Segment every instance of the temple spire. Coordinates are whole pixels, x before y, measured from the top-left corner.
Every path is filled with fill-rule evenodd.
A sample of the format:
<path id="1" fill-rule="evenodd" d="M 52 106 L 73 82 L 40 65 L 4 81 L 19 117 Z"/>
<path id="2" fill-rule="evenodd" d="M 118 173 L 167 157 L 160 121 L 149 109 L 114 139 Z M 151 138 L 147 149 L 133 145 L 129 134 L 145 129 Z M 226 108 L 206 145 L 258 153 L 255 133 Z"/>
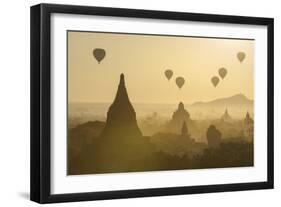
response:
<path id="1" fill-rule="evenodd" d="M 121 73 L 118 87 L 115 98 L 107 113 L 107 116 L 106 125 L 103 131 L 103 135 L 108 134 L 110 134 L 117 130 L 119 131 L 119 134 L 126 134 L 126 132 L 130 132 L 130 134 L 138 136 L 142 134 L 141 133 L 138 127 L 136 118 L 136 114 L 134 109 L 129 99 L 129 98 L 125 84 L 125 77 L 123 73 L 122 75 Z"/>
<path id="2" fill-rule="evenodd" d="M 227 122 L 231 122 L 232 120 L 232 119 L 228 112 L 228 110 L 226 107 L 225 112 L 221 118 L 222 121 Z"/>
<path id="3" fill-rule="evenodd" d="M 119 85 L 124 85 L 125 86 L 124 74 L 122 73 L 120 76 L 120 80 Z"/>
<path id="4" fill-rule="evenodd" d="M 130 103 L 127 91 L 125 84 L 125 78 L 123 72 L 120 76 L 120 78 L 117 92 L 115 98 L 113 105 L 115 103 L 120 103 L 118 102 L 122 103 L 126 102 L 130 105 L 132 104 Z"/>
<path id="5" fill-rule="evenodd" d="M 185 121 L 184 121 L 182 126 L 181 133 L 182 136 L 187 136 L 188 134 L 188 129 Z"/>
<path id="6" fill-rule="evenodd" d="M 246 117 L 248 120 L 250 117 L 250 115 L 248 111 L 247 110 Z"/>

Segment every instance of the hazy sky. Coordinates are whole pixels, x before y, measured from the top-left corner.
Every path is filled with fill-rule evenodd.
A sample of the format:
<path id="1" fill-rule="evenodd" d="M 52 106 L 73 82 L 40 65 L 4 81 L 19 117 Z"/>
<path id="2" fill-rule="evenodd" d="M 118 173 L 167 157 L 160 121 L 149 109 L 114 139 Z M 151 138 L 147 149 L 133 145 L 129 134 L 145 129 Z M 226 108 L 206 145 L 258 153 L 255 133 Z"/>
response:
<path id="1" fill-rule="evenodd" d="M 112 102 L 115 96 L 121 72 L 125 74 L 126 87 L 131 101 L 145 103 L 177 103 L 182 100 L 185 103 L 191 103 L 197 101 L 208 101 L 218 98 L 231 96 L 235 94 L 242 93 L 252 100 L 253 96 L 254 44 L 254 40 L 238 40 L 207 38 L 181 37 L 120 34 L 104 33 L 82 32 L 68 32 L 68 96 L 70 102 Z M 218 69 L 222 67 L 226 68 L 228 73 L 224 79 L 220 79 L 219 84 L 215 88 L 211 82 L 211 77 L 218 76 Z M 106 52 L 106 56 L 99 65 L 93 55 L 93 48 L 103 48 Z M 185 78 L 185 84 L 180 90 L 175 83 L 175 78 L 181 76 Z M 164 75 L 165 69 L 171 69 L 175 73 L 169 82 Z M 241 63 L 238 60 L 236 55 L 239 51 L 246 52 L 246 59 Z"/>

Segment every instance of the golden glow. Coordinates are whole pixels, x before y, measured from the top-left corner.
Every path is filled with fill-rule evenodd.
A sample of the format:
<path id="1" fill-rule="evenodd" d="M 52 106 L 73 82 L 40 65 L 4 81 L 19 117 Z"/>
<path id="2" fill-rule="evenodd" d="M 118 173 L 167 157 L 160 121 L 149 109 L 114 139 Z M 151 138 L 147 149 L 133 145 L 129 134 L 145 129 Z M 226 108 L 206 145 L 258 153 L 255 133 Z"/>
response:
<path id="1" fill-rule="evenodd" d="M 254 83 L 253 76 L 254 40 L 238 40 L 207 38 L 181 37 L 123 34 L 80 32 L 68 32 L 68 96 L 69 102 L 112 102 L 114 98 L 117 88 L 120 74 L 125 73 L 126 85 L 130 99 L 134 103 L 177 103 L 182 100 L 185 103 L 191 103 L 197 101 L 209 101 L 218 98 L 231 96 L 235 94 L 242 93 L 252 100 L 254 95 L 253 87 Z M 214 75 L 219 77 L 218 70 L 222 67 L 226 68 L 228 73 L 222 81 L 222 78 L 216 88 L 212 86 L 211 79 Z M 106 50 L 106 55 L 99 65 L 93 54 L 93 48 L 102 48 Z M 175 79 L 179 76 L 185 77 L 185 85 L 180 89 L 176 86 Z M 173 77 L 168 81 L 164 74 L 166 69 L 173 69 Z M 245 53 L 246 57 L 242 63 L 238 62 L 237 53 L 241 51 Z"/>

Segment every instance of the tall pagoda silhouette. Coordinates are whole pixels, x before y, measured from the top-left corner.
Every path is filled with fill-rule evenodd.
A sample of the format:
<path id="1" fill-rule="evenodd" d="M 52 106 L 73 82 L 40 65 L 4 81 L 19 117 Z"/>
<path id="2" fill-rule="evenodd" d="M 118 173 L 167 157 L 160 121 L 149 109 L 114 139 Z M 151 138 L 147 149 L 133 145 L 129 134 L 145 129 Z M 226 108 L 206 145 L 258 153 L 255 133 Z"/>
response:
<path id="1" fill-rule="evenodd" d="M 125 84 L 125 81 L 124 74 L 121 74 L 118 89 L 114 100 L 107 113 L 107 118 L 105 127 L 102 133 L 102 137 L 106 137 L 116 135 L 120 136 L 127 135 L 132 135 L 136 137 L 142 136 L 142 134 L 137 124 L 136 115 L 135 111 L 129 99 L 127 91 Z"/>
<path id="2" fill-rule="evenodd" d="M 116 96 L 107 113 L 107 119 L 103 130 L 100 136 L 95 141 L 95 143 L 88 147 L 89 154 L 86 156 L 91 157 L 89 165 L 87 164 L 92 172 L 121 172 L 136 171 L 139 163 L 141 163 L 152 151 L 152 145 L 149 143 L 148 138 L 143 136 L 138 126 L 135 111 L 130 101 L 125 84 L 125 79 L 124 74 L 121 74 Z M 144 162 L 141 166 L 145 166 Z"/>

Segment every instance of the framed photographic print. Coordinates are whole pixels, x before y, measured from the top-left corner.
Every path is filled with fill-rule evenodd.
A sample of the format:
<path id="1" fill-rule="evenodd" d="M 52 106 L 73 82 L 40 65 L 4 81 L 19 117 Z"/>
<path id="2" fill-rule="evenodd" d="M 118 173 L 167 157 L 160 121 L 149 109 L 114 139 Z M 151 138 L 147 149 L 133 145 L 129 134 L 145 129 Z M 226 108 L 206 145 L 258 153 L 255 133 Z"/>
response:
<path id="1" fill-rule="evenodd" d="M 31 200 L 42 203 L 78 201 L 186 194 L 273 188 L 273 19 L 269 18 L 234 16 L 110 8 L 46 4 L 41 4 L 31 7 Z"/>

